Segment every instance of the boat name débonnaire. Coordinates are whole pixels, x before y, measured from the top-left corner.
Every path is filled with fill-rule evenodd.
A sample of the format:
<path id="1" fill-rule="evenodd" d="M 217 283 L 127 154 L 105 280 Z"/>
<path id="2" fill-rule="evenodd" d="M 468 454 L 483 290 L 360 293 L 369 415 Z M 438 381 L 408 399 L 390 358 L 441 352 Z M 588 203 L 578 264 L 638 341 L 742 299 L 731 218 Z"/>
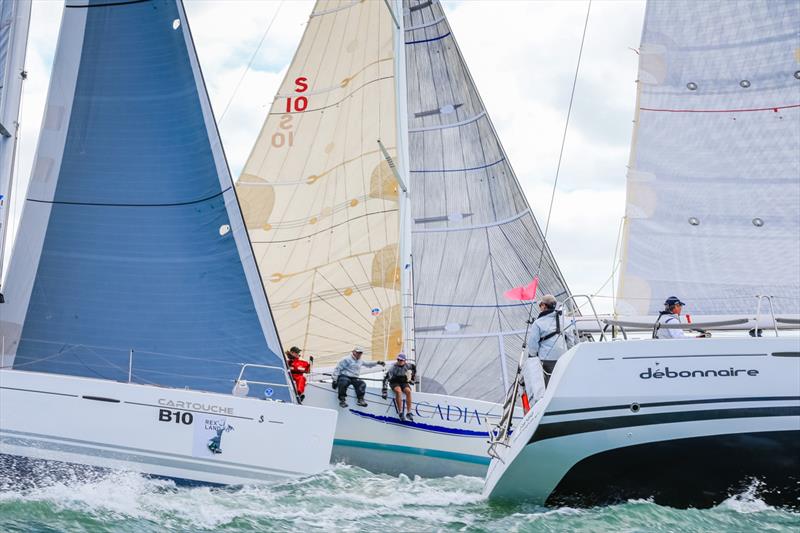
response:
<path id="1" fill-rule="evenodd" d="M 220 414 L 233 415 L 233 408 L 210 404 L 205 404 L 197 402 L 174 400 L 159 398 L 157 403 L 160 405 L 177 409 L 201 411 Z"/>
<path id="2" fill-rule="evenodd" d="M 753 377 L 758 376 L 759 371 L 754 369 L 735 369 L 731 368 L 727 369 L 687 370 L 679 370 L 681 371 L 670 370 L 669 367 L 654 370 L 648 366 L 647 370 L 639 374 L 640 379 L 683 378 L 706 377 L 738 377 L 740 373 L 744 375 Z"/>

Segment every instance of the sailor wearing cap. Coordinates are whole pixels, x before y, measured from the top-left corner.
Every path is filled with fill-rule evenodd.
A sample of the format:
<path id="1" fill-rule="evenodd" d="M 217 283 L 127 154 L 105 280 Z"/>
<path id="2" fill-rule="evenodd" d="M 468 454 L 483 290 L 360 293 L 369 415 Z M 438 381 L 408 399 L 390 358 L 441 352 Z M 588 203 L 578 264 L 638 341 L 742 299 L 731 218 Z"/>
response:
<path id="1" fill-rule="evenodd" d="M 530 358 L 539 357 L 545 374 L 545 383 L 549 382 L 549 378 L 553 371 L 558 359 L 569 347 L 563 333 L 560 321 L 560 311 L 556 311 L 557 301 L 553 295 L 547 294 L 542 297 L 539 303 L 540 314 L 531 327 L 527 345 Z"/>
<path id="2" fill-rule="evenodd" d="M 682 329 L 665 328 L 660 326 L 668 324 L 681 324 L 680 316 L 682 308 L 685 304 L 676 296 L 671 296 L 664 301 L 665 309 L 661 311 L 655 326 L 655 333 L 654 337 L 660 339 L 687 338 Z"/>
<path id="3" fill-rule="evenodd" d="M 339 361 L 332 374 L 333 380 L 332 385 L 334 389 L 338 389 L 339 406 L 343 407 L 347 407 L 346 398 L 347 388 L 352 385 L 356 393 L 357 401 L 358 405 L 364 407 L 368 405 L 364 399 L 366 388 L 365 382 L 359 378 L 362 366 L 369 368 L 378 365 L 385 365 L 384 361 L 367 362 L 361 360 L 362 355 L 364 350 L 360 347 L 356 346 L 349 355 Z"/>
<path id="4" fill-rule="evenodd" d="M 412 363 L 407 363 L 405 353 L 398 354 L 396 362 L 390 367 L 386 371 L 383 382 L 382 395 L 383 399 L 387 399 L 388 395 L 387 383 L 394 393 L 395 397 L 395 404 L 400 421 L 406 421 L 413 422 L 412 409 L 412 397 L 411 384 L 415 382 L 416 378 L 416 366 Z M 405 415 L 403 411 L 403 394 L 405 397 Z"/>

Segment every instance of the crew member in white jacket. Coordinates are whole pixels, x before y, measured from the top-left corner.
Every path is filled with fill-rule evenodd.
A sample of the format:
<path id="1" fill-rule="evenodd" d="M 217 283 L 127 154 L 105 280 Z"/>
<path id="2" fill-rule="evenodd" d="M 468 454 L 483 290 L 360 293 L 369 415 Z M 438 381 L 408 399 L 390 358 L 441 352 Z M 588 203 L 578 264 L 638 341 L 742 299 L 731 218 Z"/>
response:
<path id="1" fill-rule="evenodd" d="M 544 295 L 539 303 L 540 314 L 531 326 L 528 341 L 528 364 L 538 364 L 537 358 L 541 361 L 541 365 L 544 371 L 544 383 L 547 384 L 559 357 L 567 351 L 568 347 L 559 315 L 556 309 L 557 301 L 553 295 Z M 536 387 L 528 383 L 526 378 L 526 387 L 529 397 L 533 396 L 530 391 Z M 526 377 L 530 374 L 526 372 Z"/>
<path id="2" fill-rule="evenodd" d="M 683 330 L 679 329 L 665 328 L 660 326 L 672 324 L 681 324 L 680 316 L 682 311 L 682 307 L 685 305 L 680 299 L 675 296 L 670 296 L 664 303 L 665 307 L 664 311 L 660 312 L 657 322 L 654 337 L 660 339 L 666 339 L 687 338 Z"/>

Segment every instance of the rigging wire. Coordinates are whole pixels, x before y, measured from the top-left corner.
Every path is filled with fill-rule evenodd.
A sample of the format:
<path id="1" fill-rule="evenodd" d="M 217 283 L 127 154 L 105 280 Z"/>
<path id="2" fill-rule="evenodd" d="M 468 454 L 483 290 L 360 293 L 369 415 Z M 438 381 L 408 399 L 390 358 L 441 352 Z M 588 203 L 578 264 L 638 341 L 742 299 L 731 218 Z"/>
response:
<path id="1" fill-rule="evenodd" d="M 537 276 L 539 273 L 544 254 L 546 241 L 548 234 L 554 200 L 561 167 L 566 138 L 572 110 L 577 82 L 588 24 L 592 0 L 589 0 L 584 25 L 575 72 L 573 80 L 569 102 L 561 144 L 558 161 L 548 211 L 543 238 L 543 243 L 537 268 Z"/>
<path id="2" fill-rule="evenodd" d="M 565 145 L 571 114 L 573 106 L 575 93 L 588 25 L 592 1 L 590 0 L 588 2 L 577 62 L 572 84 L 568 108 L 561 143 L 557 166 L 551 194 L 543 237 L 541 249 L 536 271 L 536 277 L 538 277 L 547 245 L 547 239 L 558 181 L 560 173 Z M 534 301 L 532 301 L 527 322 L 526 331 L 523 341 L 523 350 L 527 345 L 527 339 L 534 308 Z"/>
<path id="3" fill-rule="evenodd" d="M 250 58 L 245 69 L 239 79 L 226 105 L 217 122 L 218 127 L 221 124 L 234 99 L 238 92 L 243 81 L 255 60 L 272 26 L 275 21 L 280 10 L 283 5 L 285 0 L 281 0 L 277 8 L 265 30 L 256 48 Z"/>
<path id="4" fill-rule="evenodd" d="M 618 258 L 621 245 L 620 241 L 624 224 L 627 217 L 623 216 L 620 220 L 614 251 L 614 257 L 612 261 L 612 269 L 610 278 L 611 284 L 612 296 L 616 295 L 616 288 L 614 282 L 614 275 L 619 267 Z M 616 316 L 616 300 L 612 297 L 612 313 Z M 602 288 L 595 292 L 599 293 Z"/>

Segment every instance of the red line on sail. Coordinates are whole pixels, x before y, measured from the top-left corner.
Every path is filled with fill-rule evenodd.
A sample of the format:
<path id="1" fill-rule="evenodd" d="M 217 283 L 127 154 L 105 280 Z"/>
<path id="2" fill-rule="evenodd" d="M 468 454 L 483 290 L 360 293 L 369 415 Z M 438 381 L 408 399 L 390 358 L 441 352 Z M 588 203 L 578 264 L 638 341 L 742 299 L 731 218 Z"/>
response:
<path id="1" fill-rule="evenodd" d="M 770 111 L 777 112 L 782 109 L 799 108 L 800 104 L 795 104 L 792 105 L 762 108 L 742 109 L 705 110 L 679 109 L 667 109 L 647 108 L 641 107 L 640 110 L 645 111 L 661 112 L 680 113 L 728 113 L 747 112 Z"/>

